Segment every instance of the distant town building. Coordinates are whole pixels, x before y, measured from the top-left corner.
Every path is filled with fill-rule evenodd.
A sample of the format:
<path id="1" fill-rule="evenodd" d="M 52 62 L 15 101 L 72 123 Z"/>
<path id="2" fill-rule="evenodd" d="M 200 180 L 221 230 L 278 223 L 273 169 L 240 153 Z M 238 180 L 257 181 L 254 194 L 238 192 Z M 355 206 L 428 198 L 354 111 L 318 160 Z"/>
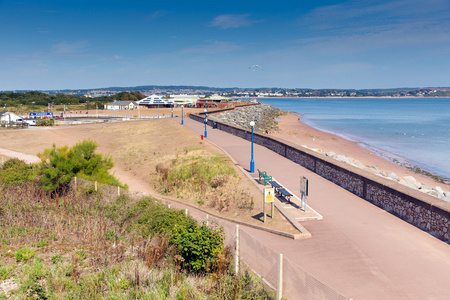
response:
<path id="1" fill-rule="evenodd" d="M 19 116 L 12 112 L 0 112 L 0 122 L 5 123 L 19 123 L 23 122 L 23 121 L 22 117 Z"/>
<path id="2" fill-rule="evenodd" d="M 138 104 L 136 102 L 132 101 L 114 101 L 114 102 L 106 104 L 105 106 L 107 110 L 130 110 L 137 109 Z"/>
<path id="3" fill-rule="evenodd" d="M 175 103 L 177 105 L 195 105 L 199 99 L 200 97 L 199 95 L 195 95 L 179 94 L 173 94 L 175 95 L 170 95 L 169 99 Z"/>
<path id="4" fill-rule="evenodd" d="M 138 101 L 137 104 L 140 106 L 150 107 L 163 106 L 169 106 L 174 105 L 174 102 L 172 100 L 168 100 L 161 97 L 157 95 L 152 95 Z"/>

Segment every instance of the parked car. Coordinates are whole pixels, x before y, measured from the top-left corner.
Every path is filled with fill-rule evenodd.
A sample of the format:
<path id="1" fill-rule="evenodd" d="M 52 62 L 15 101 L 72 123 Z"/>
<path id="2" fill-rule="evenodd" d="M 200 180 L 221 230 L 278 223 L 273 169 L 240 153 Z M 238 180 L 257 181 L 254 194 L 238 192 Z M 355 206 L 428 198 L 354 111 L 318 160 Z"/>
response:
<path id="1" fill-rule="evenodd" d="M 36 120 L 24 120 L 24 122 L 28 124 L 30 126 L 36 126 Z"/>

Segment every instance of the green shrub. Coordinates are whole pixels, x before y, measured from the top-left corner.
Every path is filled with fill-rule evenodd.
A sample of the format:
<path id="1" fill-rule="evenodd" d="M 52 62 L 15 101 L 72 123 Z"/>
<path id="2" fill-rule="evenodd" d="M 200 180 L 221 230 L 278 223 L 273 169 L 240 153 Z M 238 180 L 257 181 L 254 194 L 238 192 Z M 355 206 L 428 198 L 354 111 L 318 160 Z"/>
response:
<path id="1" fill-rule="evenodd" d="M 54 119 L 40 119 L 36 121 L 36 126 L 53 126 L 55 121 Z"/>
<path id="2" fill-rule="evenodd" d="M 62 261 L 63 258 L 61 254 L 57 254 L 53 256 L 52 255 L 51 260 L 53 264 L 57 264 Z"/>
<path id="3" fill-rule="evenodd" d="M 21 285 L 21 290 L 27 295 L 26 299 L 49 299 L 49 295 L 45 288 L 44 284 L 46 284 L 42 281 L 47 275 L 48 271 L 44 268 L 42 259 L 36 259 L 34 263 L 31 267 L 26 269 L 24 275 L 27 275 Z"/>
<path id="4" fill-rule="evenodd" d="M 36 243 L 36 247 L 41 248 L 39 247 L 44 247 L 48 244 L 49 240 L 50 239 L 46 238 L 44 239 L 43 239 L 39 241 Z"/>
<path id="5" fill-rule="evenodd" d="M 14 270 L 16 266 L 6 267 L 8 266 L 1 266 L 0 264 L 0 280 L 5 280 L 11 277 L 12 277 L 13 271 Z"/>
<path id="6" fill-rule="evenodd" d="M 42 161 L 40 165 L 41 183 L 42 188 L 47 191 L 56 191 L 61 189 L 68 185 L 71 179 L 76 176 L 84 179 L 106 184 L 122 186 L 115 176 L 109 174 L 109 171 L 114 165 L 110 157 L 104 158 L 102 154 L 96 154 L 95 151 L 97 144 L 90 140 L 85 140 L 70 148 L 66 146 L 57 149 L 54 143 L 52 149 L 45 149 L 43 153 L 38 154 Z"/>
<path id="7" fill-rule="evenodd" d="M 121 224 L 131 221 L 130 227 L 138 231 L 145 237 L 153 235 L 156 233 L 170 233 L 170 243 L 175 246 L 180 254 L 184 258 L 183 266 L 187 269 L 194 272 L 199 272 L 210 271 L 214 266 L 214 262 L 218 255 L 222 253 L 223 249 L 224 234 L 222 228 L 216 227 L 211 228 L 204 224 L 200 224 L 190 216 L 186 216 L 183 210 L 170 209 L 150 198 L 143 198 L 127 211 Z"/>
<path id="8" fill-rule="evenodd" d="M 21 248 L 16 252 L 15 257 L 17 262 L 26 262 L 32 258 L 33 258 L 35 254 L 35 250 L 34 250 L 27 248 Z"/>
<path id="9" fill-rule="evenodd" d="M 6 161 L 0 169 L 0 180 L 7 184 L 13 184 L 17 185 L 33 181 L 36 178 L 37 174 L 35 167 L 32 165 L 30 165 L 23 161 L 15 158 Z"/>

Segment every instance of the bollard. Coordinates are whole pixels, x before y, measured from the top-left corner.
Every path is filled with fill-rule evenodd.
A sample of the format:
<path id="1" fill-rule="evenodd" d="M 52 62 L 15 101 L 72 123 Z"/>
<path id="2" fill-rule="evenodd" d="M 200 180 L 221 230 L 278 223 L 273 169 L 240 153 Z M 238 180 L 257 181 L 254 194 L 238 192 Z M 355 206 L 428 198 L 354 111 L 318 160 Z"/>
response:
<path id="1" fill-rule="evenodd" d="M 120 196 L 120 187 L 118 185 L 117 189 L 118 187 L 118 196 Z"/>
<path id="2" fill-rule="evenodd" d="M 203 134 L 202 136 L 201 134 L 201 140 L 205 139 L 204 138 Z"/>
<path id="3" fill-rule="evenodd" d="M 238 274 L 239 272 L 239 226 L 237 223 L 235 233 L 235 274 Z"/>
<path id="4" fill-rule="evenodd" d="M 186 207 L 185 212 L 186 217 L 188 214 L 188 209 Z"/>
<path id="5" fill-rule="evenodd" d="M 282 298 L 282 291 L 283 281 L 282 283 L 283 275 L 283 256 L 280 252 L 279 257 L 278 275 L 277 298 L 277 300 L 281 300 Z"/>
<path id="6" fill-rule="evenodd" d="M 95 182 L 95 192 L 99 191 L 98 190 L 98 185 L 96 180 Z"/>

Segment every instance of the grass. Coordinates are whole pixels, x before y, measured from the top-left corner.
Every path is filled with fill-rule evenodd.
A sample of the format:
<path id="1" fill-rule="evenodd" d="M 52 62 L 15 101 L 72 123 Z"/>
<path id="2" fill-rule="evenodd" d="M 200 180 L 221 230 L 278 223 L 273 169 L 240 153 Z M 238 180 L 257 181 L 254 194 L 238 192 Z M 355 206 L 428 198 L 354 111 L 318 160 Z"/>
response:
<path id="1" fill-rule="evenodd" d="M 209 264 L 208 271 L 197 272 L 187 264 L 189 258 L 177 249 L 176 239 L 183 236 L 184 230 L 178 231 L 161 230 L 157 232 L 149 231 L 148 226 L 157 229 L 174 227 L 169 221 L 171 216 L 179 228 L 185 223 L 188 229 L 193 223 L 182 211 L 170 210 L 158 204 L 156 200 L 149 198 L 134 199 L 123 195 L 119 197 L 114 195 L 115 187 L 110 192 L 107 186 L 101 186 L 99 192 L 87 193 L 83 186 L 90 183 L 79 180 L 77 189 L 73 186 L 58 202 L 39 190 L 34 183 L 17 185 L 13 187 L 0 184 L 0 204 L 2 208 L 0 221 L 0 281 L 8 280 L 16 283 L 18 287 L 0 294 L 0 298 L 30 299 L 274 299 L 274 293 L 267 290 L 256 277 L 247 273 L 236 276 L 231 270 L 229 253 L 225 248 Z M 184 221 L 177 219 L 178 214 L 183 215 Z"/>
<path id="2" fill-rule="evenodd" d="M 203 151 L 195 149 L 185 149 L 184 151 L 177 154 L 176 158 L 157 165 L 156 170 L 158 184 L 156 187 L 164 194 L 194 201 L 203 206 L 212 208 L 219 212 L 237 209 L 244 210 L 252 210 L 254 206 L 253 197 L 244 189 L 239 187 L 239 182 L 243 179 L 238 177 L 236 172 L 228 163 L 228 159 L 222 155 L 212 155 Z"/>

